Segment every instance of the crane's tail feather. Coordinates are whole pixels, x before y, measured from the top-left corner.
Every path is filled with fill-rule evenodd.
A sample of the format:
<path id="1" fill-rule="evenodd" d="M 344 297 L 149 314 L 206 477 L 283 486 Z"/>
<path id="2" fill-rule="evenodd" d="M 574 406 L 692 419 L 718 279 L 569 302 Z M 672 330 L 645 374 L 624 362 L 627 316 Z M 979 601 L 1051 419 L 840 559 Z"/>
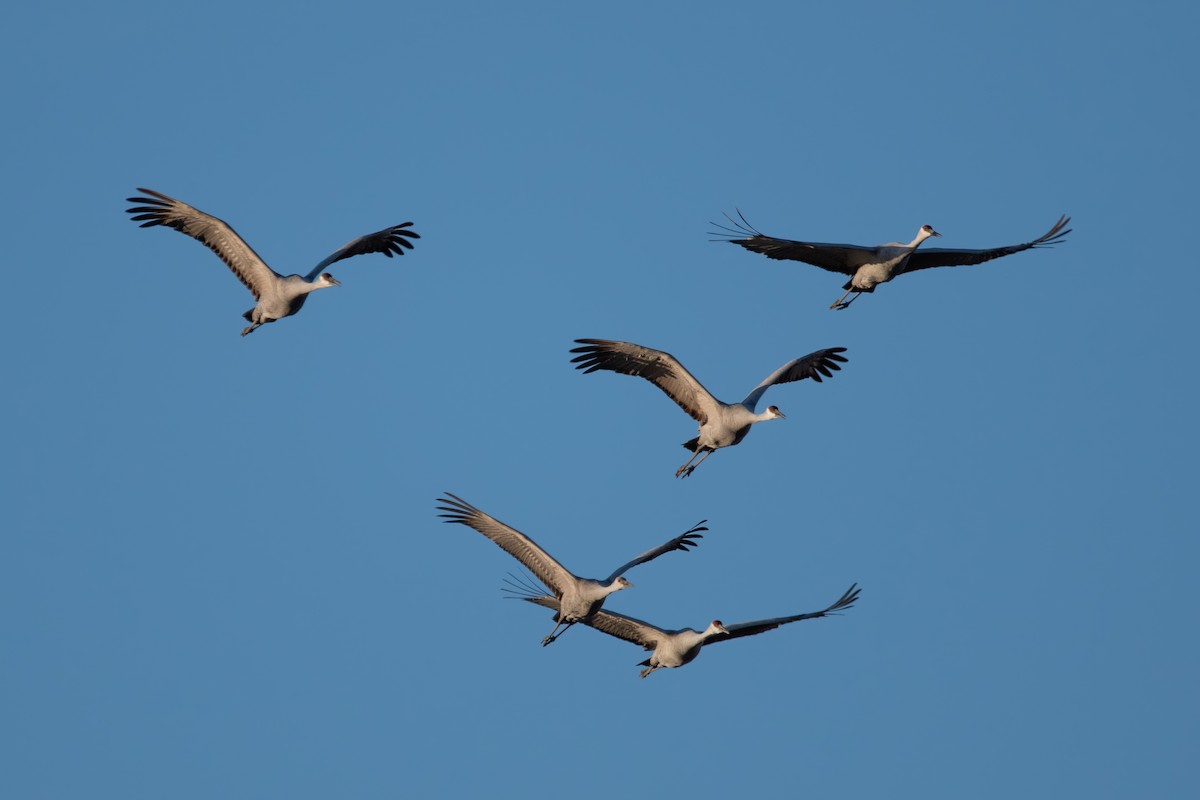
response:
<path id="1" fill-rule="evenodd" d="M 500 589 L 508 596 L 504 599 L 522 599 L 531 600 L 548 595 L 546 590 L 537 586 L 532 577 L 525 574 L 517 574 L 509 572 L 503 582 L 505 586 Z"/>

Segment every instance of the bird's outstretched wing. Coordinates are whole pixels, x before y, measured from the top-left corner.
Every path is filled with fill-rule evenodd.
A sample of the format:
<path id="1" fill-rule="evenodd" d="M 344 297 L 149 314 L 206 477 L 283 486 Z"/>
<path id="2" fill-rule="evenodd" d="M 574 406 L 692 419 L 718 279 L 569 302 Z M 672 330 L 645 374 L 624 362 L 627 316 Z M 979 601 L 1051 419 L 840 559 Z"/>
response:
<path id="1" fill-rule="evenodd" d="M 647 650 L 653 650 L 657 646 L 659 639 L 665 632 L 664 630 L 638 619 L 602 609 L 590 617 L 580 621 L 588 626 L 607 634 L 641 646 Z"/>
<path id="2" fill-rule="evenodd" d="M 313 280 L 328 266 L 340 260 L 363 254 L 382 253 L 390 258 L 394 255 L 404 255 L 405 248 L 412 250 L 415 244 L 408 240 L 421 238 L 419 234 L 407 229 L 414 223 L 410 221 L 359 237 L 341 248 L 315 266 L 305 277 L 309 280 Z"/>
<path id="3" fill-rule="evenodd" d="M 764 235 L 751 226 L 739 210 L 737 220 L 725 214 L 733 227 L 715 223 L 710 223 L 721 230 L 713 233 L 717 241 L 725 241 L 739 245 L 750 251 L 762 254 L 772 259 L 800 261 L 830 271 L 853 276 L 860 265 L 873 261 L 878 248 L 844 244 L 809 242 L 776 238 Z"/>
<path id="4" fill-rule="evenodd" d="M 127 209 L 133 220 L 142 223 L 140 227 L 163 226 L 170 227 L 196 239 L 215 252 L 257 299 L 271 282 L 278 277 L 246 242 L 225 222 L 164 194 L 140 187 L 136 190 L 147 195 L 127 198 L 127 202 L 143 204 Z"/>
<path id="5" fill-rule="evenodd" d="M 854 583 L 840 599 L 830 606 L 820 611 L 795 615 L 791 616 L 725 625 L 729 634 L 718 634 L 708 639 L 705 644 L 710 644 L 731 639 L 758 634 L 778 627 L 785 624 L 803 620 L 820 618 L 836 612 L 850 609 L 858 598 L 860 591 Z"/>
<path id="6" fill-rule="evenodd" d="M 446 522 L 462 524 L 472 528 L 484 535 L 519 561 L 555 594 L 561 596 L 564 586 L 575 578 L 570 572 L 531 539 L 522 533 L 499 521 L 451 493 L 447 493 L 438 501 L 444 505 L 438 506 L 439 516 L 445 518 Z"/>
<path id="7" fill-rule="evenodd" d="M 701 520 L 696 526 L 658 546 L 639 555 L 610 574 L 606 580 L 611 581 L 616 579 L 635 566 L 648 562 L 664 554 L 677 550 L 685 552 L 699 544 L 696 540 L 703 537 L 701 532 L 709 529 L 703 524 L 708 520 Z"/>
<path id="8" fill-rule="evenodd" d="M 810 378 L 817 382 L 821 382 L 823 377 L 832 377 L 832 372 L 841 370 L 840 363 L 846 363 L 849 359 L 839 354 L 845 352 L 846 348 L 837 347 L 820 350 L 788 362 L 776 370 L 754 389 L 742 402 L 752 411 L 766 389 L 775 384 L 784 383 Z"/>
<path id="9" fill-rule="evenodd" d="M 1070 222 L 1070 217 L 1063 215 L 1057 223 L 1044 235 L 1028 242 L 988 249 L 973 249 L 919 248 L 909 258 L 904 268 L 904 273 L 933 267 L 974 265 L 1029 249 L 1048 246 L 1061 242 L 1071 229 L 1063 230 Z"/>
<path id="10" fill-rule="evenodd" d="M 645 378 L 660 388 L 687 413 L 703 425 L 718 405 L 716 398 L 673 356 L 668 353 L 628 342 L 597 339 L 576 339 L 576 343 L 584 345 L 569 352 L 581 354 L 571 360 L 585 374 L 600 370 L 606 370 Z"/>
<path id="11" fill-rule="evenodd" d="M 641 646 L 648 651 L 656 648 L 659 637 L 665 633 L 662 629 L 640 620 L 602 609 L 580 622 L 597 630 Z M 552 596 L 543 594 L 537 596 L 523 595 L 518 598 L 553 610 L 557 613 L 560 608 L 559 600 Z"/>

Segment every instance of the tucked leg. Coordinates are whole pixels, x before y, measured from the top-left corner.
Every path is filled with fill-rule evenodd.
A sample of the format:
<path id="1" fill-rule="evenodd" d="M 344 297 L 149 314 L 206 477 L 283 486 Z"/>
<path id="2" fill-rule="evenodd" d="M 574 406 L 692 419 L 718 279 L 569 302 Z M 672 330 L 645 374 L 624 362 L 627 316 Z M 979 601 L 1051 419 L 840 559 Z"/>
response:
<path id="1" fill-rule="evenodd" d="M 852 285 L 837 301 L 830 306 L 831 310 L 836 309 L 840 310 L 849 306 L 853 299 L 849 302 L 843 302 L 848 295 L 852 292 L 856 292 L 856 291 Z M 854 298 L 856 298 L 862 292 L 857 292 Z"/>
<path id="2" fill-rule="evenodd" d="M 705 450 L 699 461 L 689 467 L 685 464 L 686 469 L 682 468 L 681 467 L 682 475 L 678 471 L 675 477 L 681 477 L 685 478 L 691 475 L 694 470 L 712 453 L 716 450 Z"/>
<path id="3" fill-rule="evenodd" d="M 562 623 L 557 623 L 554 630 L 546 637 L 541 642 L 542 646 L 546 646 L 554 642 L 560 636 L 573 626 L 574 622 L 566 624 L 560 633 L 558 630 Z"/>

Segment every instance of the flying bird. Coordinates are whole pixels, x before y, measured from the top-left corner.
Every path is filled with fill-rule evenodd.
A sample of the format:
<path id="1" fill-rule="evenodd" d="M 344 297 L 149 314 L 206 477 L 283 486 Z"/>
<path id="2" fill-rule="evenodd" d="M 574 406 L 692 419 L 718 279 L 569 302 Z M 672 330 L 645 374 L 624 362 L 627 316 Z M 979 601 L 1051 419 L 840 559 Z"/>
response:
<path id="1" fill-rule="evenodd" d="M 754 423 L 785 417 L 776 405 L 769 406 L 763 413 L 756 413 L 755 408 L 763 393 L 772 385 L 810 378 L 817 382 L 841 369 L 840 364 L 848 360 L 839 354 L 846 350 L 841 347 L 824 349 L 787 362 L 765 379 L 739 403 L 727 404 L 717 399 L 669 353 L 626 342 L 598 339 L 576 339 L 576 343 L 584 345 L 569 352 L 582 354 L 571 360 L 584 374 L 602 370 L 643 377 L 657 386 L 699 423 L 699 435 L 683 444 L 693 454 L 676 472 L 676 477 L 687 477 L 715 450 L 741 443 Z"/>
<path id="2" fill-rule="evenodd" d="M 820 611 L 788 616 L 727 625 L 715 619 L 702 631 L 686 628 L 678 630 L 665 630 L 646 622 L 614 612 L 600 610 L 582 622 L 590 627 L 653 651 L 652 655 L 638 665 L 645 667 L 639 674 L 643 679 L 659 668 L 673 668 L 685 665 L 694 660 L 706 645 L 761 633 L 797 621 L 820 618 L 851 608 L 858 598 L 860 591 L 855 583 L 834 604 Z M 555 597 L 543 595 L 521 597 L 526 601 L 556 610 L 559 605 Z"/>
<path id="3" fill-rule="evenodd" d="M 604 580 L 580 578 L 569 571 L 526 535 L 492 517 L 453 494 L 447 493 L 438 508 L 446 522 L 466 525 L 481 533 L 519 561 L 549 589 L 556 604 L 555 627 L 542 642 L 543 646 L 550 644 L 577 622 L 585 621 L 600 610 L 606 598 L 613 593 L 634 586 L 623 577 L 628 570 L 675 550 L 687 552 L 690 547 L 698 546 L 698 540 L 707 529 L 703 520 L 691 529 L 640 555 L 616 569 Z"/>
<path id="4" fill-rule="evenodd" d="M 1072 230 L 1063 228 L 1070 223 L 1070 217 L 1063 215 L 1047 233 L 1029 242 L 987 249 L 918 248 L 928 238 L 942 236 L 929 225 L 922 226 L 910 243 L 893 242 L 876 246 L 866 246 L 807 242 L 769 237 L 754 229 L 738 210 L 739 221 L 726 215 L 734 227 L 713 223 L 723 231 L 717 234 L 721 239 L 775 259 L 801 261 L 830 271 L 852 276 L 843 286 L 845 293 L 831 305 L 831 309 L 845 309 L 862 294 L 873 292 L 877 285 L 891 280 L 901 274 L 934 267 L 974 265 L 1026 250 L 1053 245 L 1061 241 Z M 845 299 L 852 291 L 854 295 L 849 301 Z"/>
<path id="5" fill-rule="evenodd" d="M 412 239 L 420 238 L 417 233 L 408 229 L 413 223 L 407 222 L 356 238 L 323 260 L 304 276 L 295 274 L 283 276 L 271 269 L 227 223 L 171 197 L 146 188 L 137 189 L 146 195 L 127 198 L 128 202 L 141 204 L 126 210 L 134 220 L 142 223 L 140 227 L 164 226 L 172 228 L 196 239 L 216 253 L 255 297 L 257 305 L 242 315 L 251 324 L 240 332 L 244 337 L 260 326 L 298 313 L 310 292 L 341 284 L 325 268 L 340 260 L 363 254 L 382 253 L 388 257 L 404 254 L 404 248 L 413 249 Z"/>

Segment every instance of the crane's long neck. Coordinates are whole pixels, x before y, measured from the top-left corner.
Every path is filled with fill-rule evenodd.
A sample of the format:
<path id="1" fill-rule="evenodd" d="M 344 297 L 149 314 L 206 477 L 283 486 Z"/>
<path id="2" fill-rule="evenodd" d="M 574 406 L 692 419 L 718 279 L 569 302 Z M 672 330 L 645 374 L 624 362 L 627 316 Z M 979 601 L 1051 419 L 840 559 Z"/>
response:
<path id="1" fill-rule="evenodd" d="M 628 582 L 623 581 L 619 578 L 612 580 L 609 584 L 603 587 L 603 596 L 606 597 L 629 586 Z"/>
<path id="2" fill-rule="evenodd" d="M 742 421 L 747 424 L 750 424 L 782 418 L 782 414 L 776 408 L 769 406 L 764 411 L 756 413 L 744 406 L 745 412 Z"/>
<path id="3" fill-rule="evenodd" d="M 933 235 L 933 234 L 924 228 L 919 230 L 917 236 L 909 243 L 908 247 L 911 249 L 916 249 L 920 244 Z"/>
<path id="4" fill-rule="evenodd" d="M 704 644 L 714 637 L 726 632 L 723 628 L 719 627 L 715 620 L 714 623 L 710 624 L 706 629 L 698 634 L 701 644 Z"/>

